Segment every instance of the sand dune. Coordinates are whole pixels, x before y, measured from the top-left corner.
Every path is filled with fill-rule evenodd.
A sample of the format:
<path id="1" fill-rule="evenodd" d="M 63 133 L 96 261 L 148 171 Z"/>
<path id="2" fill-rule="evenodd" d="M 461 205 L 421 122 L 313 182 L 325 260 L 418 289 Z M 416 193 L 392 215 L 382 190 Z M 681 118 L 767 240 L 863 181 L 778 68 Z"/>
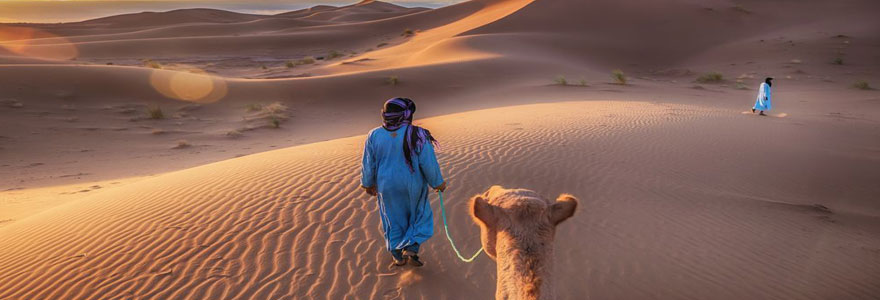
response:
<path id="1" fill-rule="evenodd" d="M 559 293 L 564 298 L 801 298 L 869 298 L 880 291 L 873 283 L 880 279 L 876 254 L 880 241 L 871 231 L 878 225 L 877 187 L 866 183 L 880 176 L 877 160 L 851 154 L 849 147 L 833 146 L 821 152 L 797 135 L 812 134 L 808 128 L 789 127 L 756 139 L 754 117 L 695 106 L 628 102 L 571 102 L 482 110 L 430 119 L 422 122 L 440 138 L 443 147 L 440 157 L 451 186 L 447 201 L 453 235 L 470 251 L 478 245 L 477 228 L 468 221 L 464 199 L 491 184 L 528 187 L 547 195 L 572 192 L 584 200 L 584 209 L 557 234 Z M 357 189 L 358 164 L 363 135 L 248 156 L 146 179 L 54 209 L 1 228 L 0 263 L 7 271 L 0 275 L 0 297 L 5 299 L 184 298 L 278 299 L 316 297 L 491 298 L 495 266 L 484 257 L 469 265 L 456 260 L 446 242 L 438 237 L 426 245 L 423 256 L 430 264 L 416 273 L 386 270 L 374 201 Z M 822 173 L 798 170 L 818 159 L 839 162 Z M 824 182 L 839 188 L 835 203 L 819 187 L 804 189 L 803 184 Z M 710 125 L 729 129 L 713 133 L 698 129 Z M 848 144 L 869 142 L 857 136 L 847 140 Z M 728 153 L 725 159 L 712 159 L 720 152 Z M 693 151 L 678 151 L 685 144 Z"/>
<path id="2" fill-rule="evenodd" d="M 320 6 L 270 17 L 209 10 L 185 10 L 109 17 L 80 23 L 0 27 L 0 240 L 0 299 L 205 299 L 412 298 L 485 299 L 493 295 L 495 265 L 484 257 L 469 265 L 456 260 L 440 235 L 424 247 L 427 268 L 387 271 L 374 201 L 357 190 L 358 166 L 364 133 L 375 125 L 382 100 L 405 95 L 419 102 L 418 117 L 443 143 L 440 158 L 451 185 L 447 201 L 453 235 L 469 253 L 478 247 L 477 230 L 465 212 L 465 199 L 493 184 L 533 189 L 550 197 L 566 191 L 582 199 L 582 209 L 557 235 L 558 292 L 565 299 L 869 299 L 880 293 L 878 181 L 880 177 L 880 101 L 875 90 L 852 88 L 857 80 L 880 86 L 880 35 L 876 1 L 662 1 L 476 0 L 431 10 L 367 1 L 342 7 Z M 766 76 L 774 76 L 775 110 L 766 119 L 750 113 L 755 87 Z M 629 84 L 619 86 L 610 76 L 611 69 L 623 69 Z M 718 82 L 699 82 L 697 77 L 710 71 L 724 74 Z"/>

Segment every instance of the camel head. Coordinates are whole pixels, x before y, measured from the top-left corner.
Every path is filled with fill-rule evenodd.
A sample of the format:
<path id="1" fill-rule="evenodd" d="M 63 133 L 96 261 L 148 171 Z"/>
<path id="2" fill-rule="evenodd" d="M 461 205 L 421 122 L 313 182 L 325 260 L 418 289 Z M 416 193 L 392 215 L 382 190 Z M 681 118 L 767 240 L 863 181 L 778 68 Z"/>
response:
<path id="1" fill-rule="evenodd" d="M 494 260 L 497 256 L 497 241 L 500 233 L 502 237 L 519 240 L 523 242 L 551 245 L 556 226 L 573 215 L 576 209 L 578 201 L 572 195 L 562 194 L 554 201 L 542 197 L 533 191 L 522 189 L 505 189 L 500 186 L 493 186 L 485 192 L 471 198 L 470 206 L 472 218 L 481 227 L 481 239 L 485 252 Z"/>
<path id="2" fill-rule="evenodd" d="M 481 227 L 481 241 L 486 254 L 497 262 L 498 281 L 495 299 L 552 299 L 556 296 L 552 288 L 553 242 L 556 226 L 573 215 L 577 206 L 577 199 L 567 194 L 562 194 L 554 201 L 542 197 L 533 191 L 522 189 L 505 189 L 499 186 L 493 186 L 484 193 L 473 197 L 470 202 L 471 214 L 474 220 Z"/>

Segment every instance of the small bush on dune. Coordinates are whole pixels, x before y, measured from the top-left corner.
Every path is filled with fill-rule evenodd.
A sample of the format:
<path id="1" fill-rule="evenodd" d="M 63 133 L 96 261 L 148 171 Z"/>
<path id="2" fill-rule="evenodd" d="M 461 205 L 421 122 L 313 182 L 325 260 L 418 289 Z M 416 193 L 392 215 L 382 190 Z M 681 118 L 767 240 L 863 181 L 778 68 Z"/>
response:
<path id="1" fill-rule="evenodd" d="M 587 81 L 585 79 L 581 79 L 579 82 L 580 87 L 581 86 L 585 86 L 584 87 L 588 86 Z"/>
<path id="2" fill-rule="evenodd" d="M 179 140 L 178 139 L 177 144 L 173 149 L 180 149 L 187 148 L 191 146 L 186 140 Z"/>
<path id="3" fill-rule="evenodd" d="M 236 129 L 234 129 L 229 131 L 224 134 L 228 137 L 235 138 L 242 136 L 242 132 Z"/>
<path id="4" fill-rule="evenodd" d="M 292 61 L 287 61 L 285 65 L 286 65 L 287 68 L 293 68 L 295 67 L 295 63 Z"/>
<path id="5" fill-rule="evenodd" d="M 166 117 L 165 116 L 160 106 L 152 106 L 147 108 L 147 113 L 150 119 L 163 119 Z"/>
<path id="6" fill-rule="evenodd" d="M 723 76 L 721 73 L 715 72 L 711 72 L 702 75 L 698 77 L 696 81 L 702 83 L 715 83 L 720 82 L 723 80 Z"/>
<path id="7" fill-rule="evenodd" d="M 263 111 L 273 115 L 285 112 L 288 110 L 287 106 L 279 102 L 274 102 L 274 103 L 267 105 L 262 108 Z"/>
<path id="8" fill-rule="evenodd" d="M 402 36 L 409 37 L 414 35 L 416 33 L 411 29 L 407 29 L 400 35 Z"/>
<path id="9" fill-rule="evenodd" d="M 155 69 L 162 69 L 162 65 L 158 62 L 152 60 L 146 59 L 148 60 L 144 60 L 144 66 L 149 67 Z"/>
<path id="10" fill-rule="evenodd" d="M 392 75 L 386 80 L 389 85 L 395 86 L 399 84 L 399 77 L 395 75 Z"/>
<path id="11" fill-rule="evenodd" d="M 301 59 L 296 62 L 296 65 L 300 65 L 313 64 L 315 63 L 315 58 L 311 57 L 306 57 L 302 59 Z"/>
<path id="12" fill-rule="evenodd" d="M 272 116 L 270 120 L 270 125 L 274 128 L 280 128 L 280 124 L 281 122 L 277 117 L 273 116 Z"/>
<path id="13" fill-rule="evenodd" d="M 266 65 L 261 65 L 261 69 L 266 70 L 268 69 Z"/>
<path id="14" fill-rule="evenodd" d="M 379 44 L 375 47 L 380 48 L 388 45 L 388 43 L 384 43 L 384 42 Z M 367 51 L 369 51 L 368 49 Z"/>
<path id="15" fill-rule="evenodd" d="M 262 105 L 260 104 L 249 104 L 245 106 L 246 111 L 251 112 L 258 111 L 262 110 Z"/>
<path id="16" fill-rule="evenodd" d="M 836 57 L 832 62 L 833 64 L 838 65 L 843 65 L 844 61 L 843 63 L 843 58 L 841 57 Z"/>
<path id="17" fill-rule="evenodd" d="M 748 87 L 742 82 L 736 82 L 734 87 L 735 89 L 744 90 L 748 89 Z"/>
<path id="18" fill-rule="evenodd" d="M 336 59 L 334 58 L 342 57 L 343 55 L 343 54 L 337 51 L 334 50 L 330 52 L 327 57 L 327 60 Z"/>
<path id="19" fill-rule="evenodd" d="M 864 90 L 870 90 L 871 88 L 867 81 L 858 81 L 857 82 L 853 84 L 853 87 L 857 89 Z"/>
<path id="20" fill-rule="evenodd" d="M 734 5 L 731 9 L 738 12 L 746 14 L 751 14 L 752 12 L 740 4 Z"/>
<path id="21" fill-rule="evenodd" d="M 559 85 L 565 86 L 568 85 L 567 79 L 562 75 L 558 75 L 554 80 L 555 83 Z"/>
<path id="22" fill-rule="evenodd" d="M 623 71 L 618 69 L 619 70 L 613 70 L 611 76 L 614 81 L 618 84 L 622 85 L 626 85 L 627 83 L 627 79 Z"/>

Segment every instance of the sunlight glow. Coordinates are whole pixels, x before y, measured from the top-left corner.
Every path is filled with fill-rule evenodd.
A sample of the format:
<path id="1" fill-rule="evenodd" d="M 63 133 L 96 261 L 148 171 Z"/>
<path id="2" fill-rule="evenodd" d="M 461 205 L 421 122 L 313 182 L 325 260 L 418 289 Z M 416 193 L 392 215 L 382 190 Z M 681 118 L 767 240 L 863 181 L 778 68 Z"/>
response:
<path id="1" fill-rule="evenodd" d="M 76 46 L 67 39 L 41 30 L 26 27 L 10 26 L 0 25 L 0 49 L 4 49 L 16 55 L 39 59 L 54 60 L 70 60 L 76 58 L 79 54 Z"/>
<path id="2" fill-rule="evenodd" d="M 200 70 L 192 70 L 188 72 L 164 70 L 154 70 L 150 78 L 150 82 L 154 89 L 165 96 L 174 99 L 194 102 L 205 103 L 215 102 L 223 98 L 227 93 L 227 85 L 225 79 L 218 77 L 209 75 Z"/>

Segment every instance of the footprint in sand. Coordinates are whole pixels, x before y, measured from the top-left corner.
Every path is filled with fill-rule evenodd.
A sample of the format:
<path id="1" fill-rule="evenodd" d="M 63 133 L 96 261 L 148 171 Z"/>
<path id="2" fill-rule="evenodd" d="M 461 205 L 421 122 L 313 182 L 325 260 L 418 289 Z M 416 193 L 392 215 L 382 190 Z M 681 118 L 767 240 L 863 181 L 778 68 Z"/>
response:
<path id="1" fill-rule="evenodd" d="M 776 114 L 769 114 L 765 116 L 780 118 L 784 118 L 788 116 L 788 114 L 786 113 L 780 113 Z M 746 115 L 753 114 L 751 115 L 761 116 L 757 113 L 754 113 L 749 110 L 745 111 L 743 111 L 740 113 Z"/>

